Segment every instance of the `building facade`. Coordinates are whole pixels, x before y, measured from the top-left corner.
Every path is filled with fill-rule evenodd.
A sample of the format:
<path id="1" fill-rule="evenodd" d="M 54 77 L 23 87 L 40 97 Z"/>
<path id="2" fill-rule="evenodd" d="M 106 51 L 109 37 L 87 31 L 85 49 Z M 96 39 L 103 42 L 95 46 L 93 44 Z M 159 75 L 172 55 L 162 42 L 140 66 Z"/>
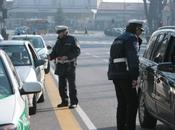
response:
<path id="1" fill-rule="evenodd" d="M 144 7 L 143 3 L 134 3 L 117 2 L 112 3 L 110 2 L 102 2 L 102 0 L 13 0 L 13 7 L 8 12 L 8 26 L 13 28 L 21 25 L 25 24 L 26 19 L 32 19 L 37 18 L 48 19 L 50 23 L 54 24 L 55 20 L 55 16 L 57 13 L 58 9 L 62 8 L 61 9 L 66 20 L 65 19 L 65 24 L 73 28 L 78 29 L 83 29 L 87 27 L 89 28 L 87 29 L 98 29 L 102 30 L 110 26 L 124 26 L 129 19 L 145 19 L 144 11 Z"/>
<path id="2" fill-rule="evenodd" d="M 26 19 L 35 18 L 40 18 L 47 19 L 51 22 L 54 22 L 54 18 L 58 8 L 61 8 L 68 22 L 69 21 L 70 21 L 69 25 L 70 23 L 74 23 L 76 25 L 74 22 L 78 20 L 78 23 L 83 24 L 88 20 L 92 17 L 93 14 L 92 9 L 97 9 L 99 4 L 100 4 L 101 0 L 13 0 L 13 8 L 10 10 L 9 11 L 8 16 L 9 14 L 8 24 L 13 27 L 18 26 L 24 23 Z"/>
<path id="3" fill-rule="evenodd" d="M 144 4 L 142 3 L 134 3 L 116 2 L 113 3 L 109 2 L 101 2 L 97 11 L 95 18 L 95 25 L 97 29 L 102 29 L 102 30 L 109 27 L 125 27 L 126 23 L 131 19 L 141 19 L 141 20 L 145 19 L 144 8 Z"/>

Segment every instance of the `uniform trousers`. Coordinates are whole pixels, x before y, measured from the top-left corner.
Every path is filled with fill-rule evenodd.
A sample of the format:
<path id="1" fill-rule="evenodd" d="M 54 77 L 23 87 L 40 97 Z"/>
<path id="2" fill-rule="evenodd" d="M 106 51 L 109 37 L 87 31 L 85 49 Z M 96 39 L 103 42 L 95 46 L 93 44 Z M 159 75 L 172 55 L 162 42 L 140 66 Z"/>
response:
<path id="1" fill-rule="evenodd" d="M 132 88 L 132 81 L 128 79 L 121 80 L 119 79 L 115 79 L 117 80 L 113 80 L 114 86 L 115 86 L 116 94 L 118 102 L 116 118 L 117 118 L 117 130 L 135 130 L 136 128 L 136 119 L 138 104 L 138 96 L 136 88 Z"/>
<path id="2" fill-rule="evenodd" d="M 59 92 L 63 103 L 68 102 L 67 87 L 67 81 L 69 86 L 69 88 L 68 86 L 69 90 L 69 95 L 71 105 L 72 104 L 78 104 L 77 92 L 76 88 L 75 79 L 76 75 L 75 74 L 75 70 L 74 72 L 70 72 L 66 74 L 62 75 L 59 76 Z"/>

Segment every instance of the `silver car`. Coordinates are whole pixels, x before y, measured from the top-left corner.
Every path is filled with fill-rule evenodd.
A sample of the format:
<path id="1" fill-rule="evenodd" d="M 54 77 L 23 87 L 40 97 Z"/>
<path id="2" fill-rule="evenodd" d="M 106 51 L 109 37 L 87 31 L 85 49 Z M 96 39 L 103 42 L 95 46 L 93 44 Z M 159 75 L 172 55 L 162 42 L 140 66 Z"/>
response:
<path id="1" fill-rule="evenodd" d="M 44 40 L 41 35 L 15 35 L 17 36 L 13 36 L 12 39 L 13 40 L 27 40 L 31 42 L 36 50 L 36 51 L 40 57 L 41 58 L 46 60 L 45 67 L 44 65 L 45 69 L 45 72 L 46 74 L 49 73 L 50 69 L 50 63 L 48 59 L 47 60 L 48 50 L 49 46 L 46 46 L 46 44 Z"/>
<path id="2" fill-rule="evenodd" d="M 21 78 L 23 82 L 37 82 L 39 81 L 42 85 L 42 91 L 40 92 L 41 93 L 28 95 L 29 99 L 29 107 L 30 105 L 29 113 L 31 114 L 35 114 L 36 112 L 37 102 L 43 102 L 44 100 L 44 69 L 43 64 L 44 66 L 45 61 L 40 59 L 32 45 L 29 41 L 9 40 L 10 41 L 1 41 L 0 44 L 0 48 L 2 49 L 7 53 L 16 69 Z"/>

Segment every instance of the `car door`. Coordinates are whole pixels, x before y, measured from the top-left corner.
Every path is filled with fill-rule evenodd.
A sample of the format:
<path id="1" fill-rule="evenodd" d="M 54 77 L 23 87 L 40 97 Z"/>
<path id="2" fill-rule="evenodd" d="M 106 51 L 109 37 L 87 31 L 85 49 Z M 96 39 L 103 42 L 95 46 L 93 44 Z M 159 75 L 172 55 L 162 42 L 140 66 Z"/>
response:
<path id="1" fill-rule="evenodd" d="M 150 106 L 146 108 L 150 109 L 148 110 L 154 113 L 158 110 L 156 110 L 155 97 L 155 87 L 154 82 L 156 66 L 157 64 L 151 60 L 150 59 L 151 53 L 152 55 L 152 50 L 154 50 L 154 47 L 157 41 L 157 35 L 153 35 L 155 36 L 152 36 L 149 42 L 147 49 L 146 49 L 144 54 L 142 58 L 140 58 L 140 70 L 141 74 L 140 79 L 141 77 L 140 84 L 141 82 L 142 91 L 144 92 L 145 96 L 145 102 L 146 106 Z"/>
<path id="2" fill-rule="evenodd" d="M 38 81 L 42 83 L 43 83 L 44 79 L 44 67 L 42 66 L 36 66 L 36 61 L 40 59 L 39 58 L 36 53 L 33 47 L 29 44 L 28 43 L 28 47 L 32 55 L 32 57 L 33 61 L 36 74 L 37 78 Z"/>
<path id="3" fill-rule="evenodd" d="M 167 81 L 170 89 L 169 93 L 170 99 L 170 117 L 171 123 L 175 124 L 175 101 L 174 103 L 175 99 L 175 70 L 174 68 L 172 72 L 162 72 L 167 75 L 165 76 L 168 77 Z M 173 66 L 174 64 L 175 66 L 175 33 L 171 33 L 170 41 L 168 49 L 168 53 L 166 58 L 167 60 L 167 62 L 171 62 Z"/>
<path id="4" fill-rule="evenodd" d="M 165 75 L 161 71 L 157 70 L 156 69 L 156 73 L 154 79 L 155 79 L 154 81 L 156 94 L 155 96 L 157 109 L 157 113 L 161 118 L 166 120 L 170 120 L 170 85 L 169 87 L 168 82 Z M 159 38 L 160 38 L 159 41 L 155 47 L 153 54 L 151 58 L 151 59 L 159 64 L 159 63 L 167 61 L 166 60 L 166 59 L 168 52 L 168 43 L 170 39 L 170 36 L 166 33 L 162 34 L 161 34 Z"/>

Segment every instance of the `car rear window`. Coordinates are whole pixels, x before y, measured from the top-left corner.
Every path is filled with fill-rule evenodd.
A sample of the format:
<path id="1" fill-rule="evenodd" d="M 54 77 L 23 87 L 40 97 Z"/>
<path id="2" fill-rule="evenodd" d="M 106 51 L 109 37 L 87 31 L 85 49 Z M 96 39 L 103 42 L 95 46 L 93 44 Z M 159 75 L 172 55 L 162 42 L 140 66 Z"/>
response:
<path id="1" fill-rule="evenodd" d="M 33 64 L 31 62 L 31 58 L 30 60 L 29 54 L 26 47 L 23 45 L 2 45 L 4 46 L 0 46 L 1 50 L 2 49 L 7 53 L 11 60 L 14 66 L 23 66 L 29 65 Z"/>
<path id="2" fill-rule="evenodd" d="M 26 40 L 31 42 L 35 49 L 36 48 L 44 48 L 44 44 L 41 38 L 39 37 L 14 37 L 11 39 L 16 40 Z"/>

